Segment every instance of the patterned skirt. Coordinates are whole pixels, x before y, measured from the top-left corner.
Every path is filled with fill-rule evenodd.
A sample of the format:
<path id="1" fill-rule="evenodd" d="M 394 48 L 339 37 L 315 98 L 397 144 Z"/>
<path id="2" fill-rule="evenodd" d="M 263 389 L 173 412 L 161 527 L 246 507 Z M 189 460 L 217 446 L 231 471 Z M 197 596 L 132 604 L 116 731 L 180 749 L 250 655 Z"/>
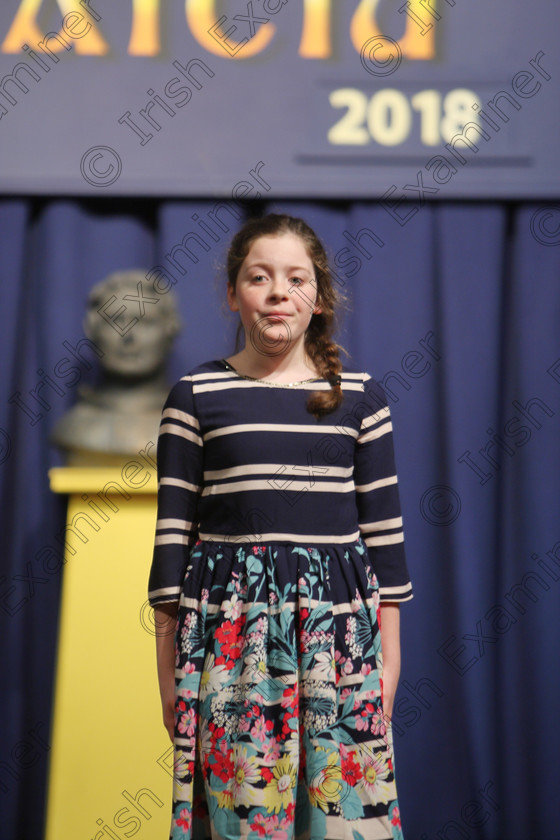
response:
<path id="1" fill-rule="evenodd" d="M 184 582 L 177 621 L 174 792 L 171 840 L 235 840 L 239 838 L 277 840 L 402 840 L 395 780 L 390 726 L 383 716 L 378 586 L 361 539 L 350 545 L 303 547 L 285 543 L 263 546 L 198 542 L 192 549 Z"/>

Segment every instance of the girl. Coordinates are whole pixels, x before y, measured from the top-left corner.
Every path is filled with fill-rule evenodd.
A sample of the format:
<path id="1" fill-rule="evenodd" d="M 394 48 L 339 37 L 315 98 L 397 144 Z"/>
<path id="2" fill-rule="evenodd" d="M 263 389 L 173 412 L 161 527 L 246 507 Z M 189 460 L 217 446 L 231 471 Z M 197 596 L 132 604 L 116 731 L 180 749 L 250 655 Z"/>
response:
<path id="1" fill-rule="evenodd" d="M 174 799 L 171 838 L 202 840 L 325 838 L 401 838 L 389 722 L 400 669 L 399 602 L 413 597 L 405 560 L 389 410 L 382 389 L 367 374 L 343 369 L 332 334 L 336 297 L 323 245 L 305 222 L 289 216 L 272 215 L 248 222 L 233 238 L 227 260 L 229 307 L 240 315 L 246 346 L 232 357 L 201 364 L 174 386 L 164 407 L 158 446 L 158 519 L 149 593 L 158 625 L 157 654 L 164 723 L 175 746 Z"/>

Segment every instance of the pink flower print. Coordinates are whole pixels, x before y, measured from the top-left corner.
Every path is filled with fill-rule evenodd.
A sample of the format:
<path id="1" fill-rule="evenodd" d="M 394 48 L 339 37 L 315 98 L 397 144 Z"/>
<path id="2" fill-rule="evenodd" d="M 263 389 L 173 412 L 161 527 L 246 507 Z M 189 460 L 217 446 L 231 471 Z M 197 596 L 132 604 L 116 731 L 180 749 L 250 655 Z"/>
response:
<path id="1" fill-rule="evenodd" d="M 241 805 L 248 806 L 253 798 L 253 787 L 260 779 L 260 775 L 257 763 L 256 758 L 247 754 L 247 748 L 239 745 L 234 745 L 233 751 L 234 755 L 234 764 L 231 791 L 233 795 L 233 802 L 234 806 Z"/>
<path id="2" fill-rule="evenodd" d="M 274 830 L 273 826 L 278 824 L 278 817 L 274 816 L 268 817 L 259 812 L 255 817 L 251 827 L 252 830 L 256 831 L 259 837 L 270 838 L 271 836 L 270 832 Z"/>
<path id="3" fill-rule="evenodd" d="M 264 839 L 267 835 L 267 830 L 265 822 L 265 818 L 263 814 L 259 813 L 255 817 L 253 821 L 250 826 L 252 831 L 256 832 L 258 837 L 263 837 Z"/>
<path id="4" fill-rule="evenodd" d="M 262 760 L 264 764 L 274 764 L 280 757 L 280 746 L 274 738 L 270 738 L 262 743 Z"/>
<path id="5" fill-rule="evenodd" d="M 267 721 L 262 713 L 259 718 L 255 722 L 251 730 L 251 735 L 262 744 L 268 736 L 269 731 L 273 726 L 272 721 Z"/>
<path id="6" fill-rule="evenodd" d="M 379 708 L 374 714 L 372 719 L 371 730 L 372 734 L 381 735 L 385 735 L 386 731 L 386 727 L 382 712 Z"/>
<path id="7" fill-rule="evenodd" d="M 196 714 L 194 709 L 190 708 L 186 713 L 182 714 L 178 724 L 179 733 L 186 734 L 190 737 L 194 735 L 196 727 Z"/>
<path id="8" fill-rule="evenodd" d="M 178 691 L 178 696 L 180 696 L 183 698 L 187 699 L 191 699 L 196 696 L 195 691 L 194 693 L 191 689 L 185 688 L 180 688 Z"/>
<path id="9" fill-rule="evenodd" d="M 362 712 L 362 715 L 355 716 L 356 729 L 360 731 L 368 731 L 370 725 L 365 712 Z"/>
<path id="10" fill-rule="evenodd" d="M 248 732 L 251 728 L 251 720 L 246 717 L 241 717 L 238 722 L 238 728 L 240 732 Z"/>
<path id="11" fill-rule="evenodd" d="M 187 808 L 185 808 L 180 811 L 179 817 L 176 822 L 178 827 L 181 827 L 184 833 L 190 832 L 191 826 L 191 822 L 192 818 L 191 814 Z"/>
<path id="12" fill-rule="evenodd" d="M 288 836 L 286 828 L 290 825 L 290 821 L 285 817 L 280 820 L 279 816 L 275 815 L 269 816 L 265 816 L 259 813 L 255 816 L 254 821 L 251 825 L 251 829 L 256 832 L 258 837 L 266 838 L 266 840 L 287 840 Z"/>
<path id="13" fill-rule="evenodd" d="M 380 802 L 387 803 L 393 799 L 395 790 L 393 782 L 386 781 L 391 771 L 385 758 L 381 752 L 373 754 L 369 751 L 362 750 L 361 763 L 363 775 L 359 782 L 359 786 L 371 799 L 372 803 L 376 804 Z"/>
<path id="14" fill-rule="evenodd" d="M 398 807 L 395 807 L 393 810 L 391 819 L 391 823 L 396 826 L 400 828 L 401 826 L 400 812 Z"/>

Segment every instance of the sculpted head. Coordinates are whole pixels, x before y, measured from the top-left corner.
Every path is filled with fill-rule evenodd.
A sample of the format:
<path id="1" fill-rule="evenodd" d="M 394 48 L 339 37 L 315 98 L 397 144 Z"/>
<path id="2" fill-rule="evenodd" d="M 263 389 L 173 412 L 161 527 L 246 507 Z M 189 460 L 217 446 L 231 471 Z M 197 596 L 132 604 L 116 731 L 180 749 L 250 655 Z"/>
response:
<path id="1" fill-rule="evenodd" d="M 126 270 L 111 274 L 92 288 L 89 294 L 84 329 L 86 336 L 104 352 L 99 362 L 109 375 L 133 380 L 149 378 L 158 374 L 163 368 L 180 325 L 175 298 L 172 292 L 158 293 L 146 278 L 146 272 L 142 270 Z"/>

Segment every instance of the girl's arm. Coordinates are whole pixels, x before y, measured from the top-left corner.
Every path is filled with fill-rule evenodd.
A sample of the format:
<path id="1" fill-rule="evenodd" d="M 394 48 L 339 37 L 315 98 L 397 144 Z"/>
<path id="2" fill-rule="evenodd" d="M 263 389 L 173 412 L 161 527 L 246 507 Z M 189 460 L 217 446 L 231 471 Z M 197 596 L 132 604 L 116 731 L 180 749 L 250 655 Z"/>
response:
<path id="1" fill-rule="evenodd" d="M 164 725 L 172 742 L 174 735 L 175 676 L 175 628 L 178 605 L 174 603 L 164 604 L 154 607 L 154 617 L 156 629 L 156 649 L 158 680 L 161 699 Z"/>
<path id="2" fill-rule="evenodd" d="M 383 664 L 382 676 L 383 680 L 383 708 L 384 714 L 389 720 L 392 716 L 394 700 L 400 673 L 401 658 L 400 649 L 400 607 L 398 603 L 389 603 L 381 603 L 380 610 L 380 624 Z"/>
<path id="3" fill-rule="evenodd" d="M 197 539 L 197 505 L 203 477 L 202 438 L 192 390 L 192 375 L 187 375 L 172 388 L 163 409 L 157 449 L 158 483 L 158 504 L 154 550 L 148 586 L 149 601 L 155 612 L 157 668 L 164 724 L 173 741 L 175 678 L 175 627 L 182 586 L 189 559 L 190 548 Z"/>

